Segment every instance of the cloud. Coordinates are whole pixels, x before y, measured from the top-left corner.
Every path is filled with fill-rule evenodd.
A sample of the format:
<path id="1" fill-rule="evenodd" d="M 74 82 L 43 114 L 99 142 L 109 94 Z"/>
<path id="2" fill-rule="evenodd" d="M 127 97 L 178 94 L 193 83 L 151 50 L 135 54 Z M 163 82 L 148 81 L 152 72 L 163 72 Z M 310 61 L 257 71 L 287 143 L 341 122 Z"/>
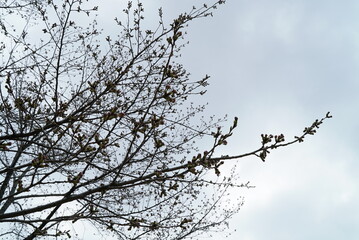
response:
<path id="1" fill-rule="evenodd" d="M 359 164 L 357 160 L 359 156 L 357 135 L 358 131 L 359 75 L 359 2 L 354 0 L 343 1 L 275 0 L 240 0 L 230 1 L 215 12 L 214 17 L 190 23 L 187 37 L 191 44 L 184 49 L 182 61 L 194 80 L 208 74 L 212 76 L 207 94 L 199 101 L 210 102 L 206 113 L 221 116 L 228 112 L 230 117 L 239 115 L 239 126 L 235 136 L 231 138 L 228 147 L 217 154 L 235 154 L 246 151 L 258 146 L 260 133 L 286 133 L 288 138 L 301 132 L 305 126 L 329 111 L 333 112 L 334 118 L 323 124 L 317 135 L 310 138 L 305 142 L 285 149 L 280 149 L 270 154 L 266 164 L 255 158 L 240 160 L 239 167 L 241 178 L 244 182 L 249 180 L 257 187 L 248 191 L 241 190 L 238 194 L 246 196 L 246 202 L 239 213 L 230 222 L 230 229 L 237 229 L 228 239 L 254 240 L 281 239 L 300 240 L 335 239 L 356 240 L 359 235 L 359 205 L 358 178 Z M 193 3 L 189 1 L 157 1 L 158 6 L 164 4 L 164 12 L 169 16 L 176 16 L 180 9 L 190 9 Z M 157 5 L 145 2 L 145 9 L 157 11 Z M 212 239 L 223 239 L 227 232 L 216 234 Z"/>

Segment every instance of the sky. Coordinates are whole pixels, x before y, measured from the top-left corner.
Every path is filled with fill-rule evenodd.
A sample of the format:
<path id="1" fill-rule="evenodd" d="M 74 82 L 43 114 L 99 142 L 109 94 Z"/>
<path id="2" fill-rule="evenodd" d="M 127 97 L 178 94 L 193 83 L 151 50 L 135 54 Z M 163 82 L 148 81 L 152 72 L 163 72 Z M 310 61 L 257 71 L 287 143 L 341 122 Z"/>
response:
<path id="1" fill-rule="evenodd" d="M 298 240 L 339 239 L 354 240 L 359 238 L 359 152 L 358 143 L 359 123 L 358 119 L 359 89 L 359 1 L 317 0 L 230 0 L 216 11 L 213 18 L 203 19 L 190 24 L 187 38 L 191 42 L 183 51 L 183 62 L 194 78 L 209 74 L 211 78 L 207 93 L 202 100 L 208 102 L 207 113 L 222 116 L 227 113 L 230 119 L 239 116 L 239 126 L 228 147 L 222 149 L 222 154 L 236 154 L 246 152 L 259 146 L 261 133 L 283 133 L 289 139 L 299 134 L 316 119 L 324 116 L 329 110 L 334 118 L 325 121 L 316 135 L 307 138 L 305 142 L 272 152 L 265 163 L 256 158 L 239 159 L 239 174 L 244 182 L 249 181 L 257 188 L 232 193 L 245 196 L 245 203 L 241 210 L 229 221 L 229 230 L 202 239 L 257 240 Z M 155 1 L 158 5 L 162 4 L 165 14 L 176 16 L 177 11 L 188 9 L 194 1 Z M 199 4 L 204 1 L 195 1 Z"/>
<path id="2" fill-rule="evenodd" d="M 216 11 L 213 17 L 190 22 L 186 38 L 191 42 L 183 51 L 181 60 L 194 79 L 201 78 L 207 74 L 211 76 L 207 93 L 197 103 L 209 103 L 205 114 L 221 117 L 228 113 L 228 119 L 239 116 L 239 125 L 228 145 L 217 154 L 235 155 L 255 149 L 259 146 L 261 133 L 285 134 L 287 140 L 302 133 L 304 127 L 309 126 L 315 119 L 324 117 L 329 110 L 334 117 L 324 122 L 315 136 L 308 137 L 305 142 L 273 151 L 264 163 L 257 158 L 239 159 L 239 174 L 243 182 L 250 181 L 255 188 L 233 192 L 233 200 L 239 195 L 245 197 L 245 203 L 241 209 L 229 222 L 229 230 L 215 234 L 211 237 L 205 236 L 200 239 L 257 240 L 300 240 L 336 239 L 355 240 L 359 238 L 359 109 L 359 79 L 359 2 L 355 0 L 229 0 Z M 144 2 L 145 11 L 154 16 L 161 5 L 166 18 L 172 19 L 182 11 L 190 10 L 193 4 L 200 6 L 204 1 L 176 0 L 153 0 Z M 111 31 L 110 17 L 120 13 L 122 8 L 118 0 L 106 0 L 106 4 L 100 5 L 100 13 L 105 10 L 107 17 L 104 21 L 106 31 Z"/>
<path id="3" fill-rule="evenodd" d="M 255 148 L 260 133 L 284 133 L 288 138 L 300 133 L 304 127 L 330 110 L 334 117 L 323 124 L 318 134 L 304 142 L 272 153 L 264 164 L 257 159 L 240 159 L 240 175 L 244 181 L 249 180 L 257 187 L 241 193 L 245 198 L 245 203 L 241 210 L 230 222 L 230 232 L 235 230 L 228 239 L 254 240 L 277 239 L 309 239 L 357 239 L 359 235 L 359 184 L 358 174 L 359 170 L 357 141 L 358 123 L 358 111 L 356 107 L 359 102 L 358 87 L 358 65 L 359 21 L 358 17 L 359 3 L 355 1 L 263 1 L 230 1 L 216 12 L 214 18 L 197 23 L 190 28 L 189 35 L 191 43 L 187 49 L 188 63 L 191 72 L 207 72 L 213 78 L 207 94 L 209 104 L 208 111 L 217 115 L 228 113 L 231 116 L 239 116 L 238 133 L 233 138 L 224 153 L 233 154 Z M 228 232 L 215 234 L 212 239 L 224 239 Z"/>
<path id="4" fill-rule="evenodd" d="M 241 209 L 229 222 L 229 230 L 199 239 L 260 240 L 300 240 L 336 239 L 356 240 L 359 236 L 359 150 L 358 145 L 359 123 L 358 119 L 359 87 L 359 2 L 354 0 L 339 1 L 335 0 L 229 0 L 214 13 L 214 18 L 200 19 L 190 24 L 186 38 L 191 42 L 183 51 L 181 60 L 194 79 L 203 77 L 206 73 L 211 76 L 207 93 L 197 103 L 208 103 L 206 114 L 221 117 L 228 113 L 228 119 L 239 116 L 239 125 L 229 144 L 218 153 L 232 155 L 247 152 L 259 147 L 261 133 L 285 134 L 287 140 L 301 134 L 304 128 L 330 111 L 334 118 L 325 121 L 315 136 L 308 137 L 305 142 L 276 150 L 269 155 L 265 164 L 257 158 L 240 159 L 238 173 L 243 182 L 250 181 L 255 188 L 232 192 L 233 200 L 238 196 L 245 196 L 245 203 Z M 146 12 L 155 17 L 158 7 L 162 6 L 165 18 L 172 19 L 182 11 L 190 10 L 193 4 L 200 6 L 204 1 L 153 0 L 144 2 Z M 101 8 L 110 16 L 119 12 L 118 1 L 112 0 Z M 105 31 L 111 31 L 111 22 L 105 22 Z"/>

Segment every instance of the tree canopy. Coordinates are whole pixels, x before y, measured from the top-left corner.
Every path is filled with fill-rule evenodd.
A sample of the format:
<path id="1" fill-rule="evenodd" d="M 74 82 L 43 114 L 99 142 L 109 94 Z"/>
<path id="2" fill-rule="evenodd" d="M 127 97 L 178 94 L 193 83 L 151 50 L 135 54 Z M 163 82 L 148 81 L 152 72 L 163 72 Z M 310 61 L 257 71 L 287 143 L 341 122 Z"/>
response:
<path id="1" fill-rule="evenodd" d="M 209 76 L 193 80 L 177 59 L 185 43 L 186 27 L 191 21 L 212 15 L 212 11 L 224 1 L 193 8 L 177 17 L 167 26 L 162 19 L 162 9 L 158 10 L 158 24 L 151 29 L 144 29 L 144 7 L 141 2 L 129 3 L 113 22 L 118 34 L 106 36 L 97 27 L 96 14 L 105 14 L 92 1 L 72 0 L 58 1 L 54 0 L 34 1 L 17 0 L 0 2 L 1 55 L 0 80 L 0 238 L 5 239 L 63 239 L 75 237 L 68 226 L 79 221 L 87 221 L 122 239 L 183 239 L 192 237 L 220 226 L 239 210 L 242 201 L 223 208 L 223 200 L 230 188 L 245 187 L 250 185 L 236 183 L 234 171 L 231 176 L 222 176 L 220 170 L 223 163 L 253 155 L 264 162 L 270 150 L 300 142 L 308 135 L 313 135 L 324 119 L 332 117 L 328 113 L 324 118 L 317 120 L 291 141 L 286 141 L 283 134 L 263 134 L 258 148 L 248 153 L 218 156 L 215 150 L 226 144 L 238 124 L 238 118 L 233 119 L 227 128 L 222 126 L 222 119 L 195 119 L 205 108 L 189 103 L 193 95 L 204 95 Z M 202 150 L 197 141 L 211 141 L 211 147 Z M 84 25 L 80 18 L 88 19 Z"/>

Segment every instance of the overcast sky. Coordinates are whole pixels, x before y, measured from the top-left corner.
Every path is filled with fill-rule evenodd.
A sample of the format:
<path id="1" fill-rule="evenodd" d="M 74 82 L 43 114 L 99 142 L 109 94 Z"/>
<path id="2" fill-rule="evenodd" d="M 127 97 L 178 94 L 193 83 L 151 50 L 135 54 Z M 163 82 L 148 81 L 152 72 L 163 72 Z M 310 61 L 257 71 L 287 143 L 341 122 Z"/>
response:
<path id="1" fill-rule="evenodd" d="M 226 114 L 239 116 L 240 121 L 238 132 L 227 149 L 229 155 L 253 148 L 258 142 L 259 133 L 285 133 L 287 138 L 300 133 L 311 121 L 321 117 L 329 110 L 335 117 L 323 124 L 316 136 L 308 138 L 306 142 L 273 152 L 264 164 L 256 159 L 242 159 L 240 165 L 242 180 L 250 180 L 256 188 L 242 193 L 247 199 L 242 209 L 230 222 L 230 229 L 236 229 L 229 239 L 254 240 L 263 240 L 274 239 L 278 240 L 359 239 L 359 200 L 358 125 L 359 82 L 358 78 L 359 50 L 359 1 L 266 0 L 230 1 L 216 12 L 214 18 L 198 22 L 191 27 L 189 36 L 191 43 L 185 54 L 186 63 L 194 74 L 207 72 L 213 78 L 208 92 L 209 112 L 217 114 Z M 219 239 L 225 236 L 223 232 L 212 239 Z"/>
<path id="2" fill-rule="evenodd" d="M 213 18 L 202 19 L 190 24 L 187 37 L 190 43 L 183 52 L 182 61 L 194 78 L 208 74 L 212 77 L 208 91 L 201 101 L 209 103 L 207 114 L 221 116 L 228 114 L 230 119 L 239 116 L 239 127 L 229 146 L 222 150 L 224 154 L 239 154 L 258 147 L 261 133 L 284 133 L 288 139 L 301 134 L 304 127 L 308 126 L 317 118 L 322 118 L 329 110 L 334 117 L 324 123 L 317 135 L 307 138 L 305 142 L 272 152 L 265 163 L 255 158 L 241 159 L 239 171 L 243 182 L 250 181 L 257 188 L 232 194 L 245 196 L 245 203 L 241 210 L 230 222 L 230 229 L 226 232 L 215 234 L 211 239 L 222 239 L 231 232 L 230 240 L 297 240 L 339 239 L 356 240 L 359 236 L 359 103 L 359 1 L 355 0 L 230 0 L 216 11 Z M 193 4 L 201 5 L 202 1 L 153 0 L 144 2 L 145 10 L 156 12 L 158 7 L 162 5 L 166 17 L 175 18 L 181 10 L 189 10 Z M 104 8 L 109 12 L 116 9 L 114 0 Z"/>

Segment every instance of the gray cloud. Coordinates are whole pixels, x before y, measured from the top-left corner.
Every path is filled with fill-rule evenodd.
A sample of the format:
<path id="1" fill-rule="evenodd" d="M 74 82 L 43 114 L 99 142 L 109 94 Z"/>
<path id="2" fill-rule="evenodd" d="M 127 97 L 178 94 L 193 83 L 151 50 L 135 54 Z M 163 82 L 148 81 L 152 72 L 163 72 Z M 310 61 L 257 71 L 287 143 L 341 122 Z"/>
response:
<path id="1" fill-rule="evenodd" d="M 270 0 L 236 0 L 230 1 L 215 12 L 214 17 L 194 22 L 190 25 L 188 37 L 191 44 L 184 49 L 182 61 L 195 79 L 208 74 L 212 76 L 207 95 L 197 101 L 210 102 L 206 114 L 221 116 L 228 113 L 230 117 L 239 116 L 239 129 L 227 148 L 222 151 L 227 154 L 246 151 L 258 146 L 260 133 L 286 133 L 288 137 L 299 134 L 305 126 L 329 111 L 333 112 L 334 118 L 324 123 L 317 135 L 308 139 L 304 143 L 271 153 L 265 165 L 257 159 L 245 159 L 240 162 L 239 173 L 244 181 L 251 180 L 257 187 L 248 191 L 238 192 L 246 197 L 246 203 L 238 214 L 230 222 L 230 230 L 238 229 L 228 239 L 254 240 L 283 239 L 299 240 L 338 239 L 355 240 L 359 235 L 359 190 L 358 136 L 359 70 L 359 1 L 350 1 Z M 153 20 L 158 7 L 162 5 L 167 18 L 175 17 L 180 11 L 191 8 L 193 1 L 160 1 L 144 2 Z M 213 239 L 222 239 L 227 234 L 223 232 L 214 235 Z"/>
<path id="2" fill-rule="evenodd" d="M 359 7 L 355 1 L 278 1 L 230 1 L 216 13 L 214 18 L 198 23 L 191 27 L 189 36 L 191 43 L 185 55 L 185 63 L 195 74 L 208 73 L 213 76 L 207 99 L 210 113 L 236 115 L 240 117 L 239 135 L 235 136 L 227 151 L 234 153 L 254 147 L 259 140 L 257 136 L 261 133 L 281 131 L 298 135 L 303 127 L 329 110 L 333 112 L 334 118 L 324 124 L 317 135 L 309 139 L 305 143 L 271 154 L 265 166 L 255 159 L 242 160 L 239 168 L 243 180 L 250 180 L 258 187 L 244 194 L 247 200 L 241 211 L 230 223 L 231 229 L 238 228 L 228 239 L 260 240 L 269 239 L 356 239 L 359 234 L 358 178 L 357 173 L 359 168 L 357 144 L 358 124 L 358 55 L 359 18 L 357 14 Z M 220 233 L 212 239 L 221 239 L 226 234 Z"/>

